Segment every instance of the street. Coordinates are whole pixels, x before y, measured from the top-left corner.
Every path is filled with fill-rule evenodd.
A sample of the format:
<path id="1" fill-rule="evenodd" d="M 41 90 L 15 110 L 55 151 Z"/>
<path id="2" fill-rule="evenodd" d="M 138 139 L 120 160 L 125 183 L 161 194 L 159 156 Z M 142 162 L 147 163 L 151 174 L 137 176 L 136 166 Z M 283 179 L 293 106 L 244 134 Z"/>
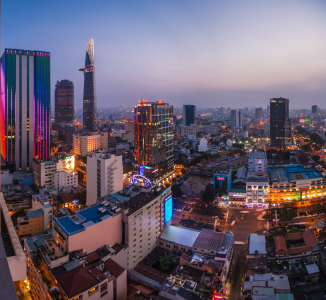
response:
<path id="1" fill-rule="evenodd" d="M 229 293 L 229 295 L 228 299 L 231 300 L 235 300 L 242 299 L 241 295 L 241 291 L 245 277 L 246 269 L 246 257 L 247 245 L 241 245 L 238 244 L 234 245 L 234 255 L 231 267 L 230 269 L 229 278 L 227 286 L 227 293 Z"/>

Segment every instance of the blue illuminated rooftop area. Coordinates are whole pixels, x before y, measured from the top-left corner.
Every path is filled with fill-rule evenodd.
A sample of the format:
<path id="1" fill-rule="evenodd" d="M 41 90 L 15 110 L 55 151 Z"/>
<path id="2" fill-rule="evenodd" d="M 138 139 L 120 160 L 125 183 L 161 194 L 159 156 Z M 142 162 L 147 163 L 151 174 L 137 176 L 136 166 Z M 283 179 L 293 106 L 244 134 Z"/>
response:
<path id="1" fill-rule="evenodd" d="M 289 165 L 284 167 L 272 166 L 268 167 L 268 171 L 271 175 L 271 180 L 274 181 L 289 181 L 304 180 L 318 178 L 323 177 L 314 169 L 306 169 L 301 165 Z"/>
<path id="2" fill-rule="evenodd" d="M 69 216 L 65 217 L 55 220 L 55 223 L 69 236 L 73 235 L 85 230 L 87 228 L 108 218 L 114 214 L 113 212 L 109 212 L 108 209 L 104 208 L 100 205 L 96 205 L 85 209 L 76 213 L 74 216 Z M 98 211 L 102 208 L 102 212 Z"/>

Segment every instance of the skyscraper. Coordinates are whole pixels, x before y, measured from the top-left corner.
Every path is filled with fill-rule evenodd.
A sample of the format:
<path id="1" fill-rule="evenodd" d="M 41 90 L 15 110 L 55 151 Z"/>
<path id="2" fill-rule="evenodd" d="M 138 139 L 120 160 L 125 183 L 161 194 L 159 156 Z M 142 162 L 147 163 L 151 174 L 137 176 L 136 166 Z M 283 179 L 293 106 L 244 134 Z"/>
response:
<path id="1" fill-rule="evenodd" d="M 318 111 L 317 106 L 318 105 L 312 105 L 312 114 L 317 114 Z"/>
<path id="2" fill-rule="evenodd" d="M 281 97 L 282 98 L 274 98 L 270 100 L 270 133 L 271 147 L 275 148 L 279 148 L 283 149 L 290 145 L 291 141 L 291 121 L 289 118 L 289 100 Z"/>
<path id="3" fill-rule="evenodd" d="M 232 133 L 234 133 L 236 129 L 241 129 L 242 127 L 242 113 L 241 109 L 236 109 L 238 110 L 232 109 L 231 112 L 230 122 L 231 128 Z"/>
<path id="4" fill-rule="evenodd" d="M 255 119 L 258 120 L 262 117 L 262 107 L 257 107 L 255 110 Z"/>
<path id="5" fill-rule="evenodd" d="M 94 42 L 91 37 L 88 41 L 86 53 L 85 64 L 85 68 L 79 70 L 84 72 L 84 83 L 83 106 L 83 128 L 85 129 L 94 130 L 96 126 L 97 105 L 96 98 L 95 74 L 94 55 Z"/>
<path id="6" fill-rule="evenodd" d="M 73 122 L 74 118 L 74 85 L 72 81 L 66 80 L 60 80 L 62 81 L 57 81 L 57 83 L 55 87 L 55 121 L 58 123 L 69 123 Z"/>
<path id="7" fill-rule="evenodd" d="M 135 107 L 135 123 L 134 145 L 135 143 L 133 170 L 133 181 L 147 185 L 160 181 L 168 172 L 173 170 L 173 106 L 163 102 L 164 101 L 148 102 L 145 100 L 141 100 Z"/>
<path id="8" fill-rule="evenodd" d="M 50 157 L 50 111 L 51 107 L 50 100 L 50 52 L 13 49 L 5 49 L 1 61 L 1 83 L 2 87 L 1 104 L 1 135 L 2 139 L 1 148 L 1 154 L 4 160 L 7 164 L 10 170 L 28 170 L 32 168 L 33 158 L 46 159 Z"/>
<path id="9" fill-rule="evenodd" d="M 183 105 L 183 125 L 186 126 L 190 126 L 191 124 L 195 124 L 196 114 L 196 106 L 194 105 Z"/>

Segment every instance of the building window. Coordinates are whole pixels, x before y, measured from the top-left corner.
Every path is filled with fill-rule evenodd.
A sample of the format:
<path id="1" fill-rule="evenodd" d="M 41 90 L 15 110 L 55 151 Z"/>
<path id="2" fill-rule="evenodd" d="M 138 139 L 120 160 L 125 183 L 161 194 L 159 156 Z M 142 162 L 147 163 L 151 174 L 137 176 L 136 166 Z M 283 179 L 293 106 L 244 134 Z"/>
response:
<path id="1" fill-rule="evenodd" d="M 97 286 L 93 288 L 88 291 L 88 296 L 92 296 L 93 295 L 97 292 L 98 292 L 99 288 L 99 286 Z"/>
<path id="2" fill-rule="evenodd" d="M 101 293 L 106 290 L 107 290 L 107 285 L 108 287 L 107 282 L 103 284 L 100 286 L 100 289 Z"/>

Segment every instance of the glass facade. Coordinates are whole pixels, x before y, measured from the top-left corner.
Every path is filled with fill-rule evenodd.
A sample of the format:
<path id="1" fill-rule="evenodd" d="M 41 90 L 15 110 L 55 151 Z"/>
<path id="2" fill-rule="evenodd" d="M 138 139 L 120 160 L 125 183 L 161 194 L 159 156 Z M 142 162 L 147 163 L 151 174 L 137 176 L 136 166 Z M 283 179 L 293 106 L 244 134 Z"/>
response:
<path id="1" fill-rule="evenodd" d="M 272 148 L 285 148 L 290 145 L 291 141 L 291 121 L 289 118 L 289 100 L 284 98 L 274 98 L 270 100 L 270 139 Z"/>
<path id="2" fill-rule="evenodd" d="M 173 169 L 173 106 L 163 102 L 164 101 L 152 102 L 148 102 L 145 100 L 141 100 L 135 108 L 134 123 L 134 141 L 135 145 L 134 158 L 134 174 L 141 174 L 151 181 L 155 183 L 164 175 Z M 144 166 L 144 168 L 140 168 L 140 166 Z"/>
<path id="3" fill-rule="evenodd" d="M 57 83 L 55 87 L 55 121 L 58 123 L 70 123 L 74 121 L 74 85 L 72 81 L 66 80 L 60 80 L 62 81 L 57 81 Z"/>
<path id="4" fill-rule="evenodd" d="M 196 112 L 196 106 L 194 105 L 183 105 L 183 125 L 186 126 L 190 126 L 191 124 L 195 124 Z"/>
<path id="5" fill-rule="evenodd" d="M 79 70 L 84 72 L 84 82 L 83 105 L 83 128 L 85 129 L 94 130 L 96 127 L 97 103 L 96 100 L 95 74 L 94 59 L 94 43 L 93 39 L 89 39 L 87 46 L 85 62 L 85 68 Z"/>
<path id="6" fill-rule="evenodd" d="M 1 135 L 2 139 L 1 154 L 11 170 L 31 170 L 33 157 L 45 159 L 50 157 L 50 111 L 51 107 L 50 102 L 50 53 L 46 52 L 14 49 L 5 49 L 4 53 L 1 59 Z"/>

